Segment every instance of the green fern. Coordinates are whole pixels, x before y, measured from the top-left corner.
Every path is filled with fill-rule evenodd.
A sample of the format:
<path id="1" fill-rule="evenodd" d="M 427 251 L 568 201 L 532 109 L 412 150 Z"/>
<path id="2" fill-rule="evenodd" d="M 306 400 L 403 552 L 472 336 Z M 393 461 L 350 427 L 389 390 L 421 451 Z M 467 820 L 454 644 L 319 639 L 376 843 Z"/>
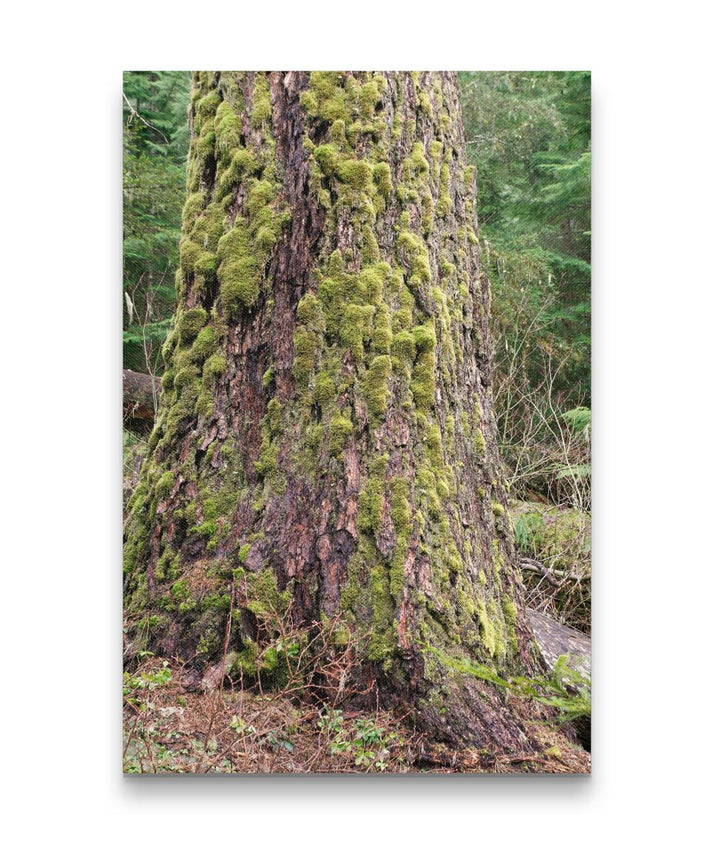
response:
<path id="1" fill-rule="evenodd" d="M 562 724 L 581 717 L 591 715 L 591 684 L 590 679 L 569 665 L 569 654 L 564 654 L 559 657 L 549 677 L 537 676 L 530 677 L 518 676 L 504 679 L 493 670 L 485 666 L 472 662 L 467 659 L 459 660 L 447 656 L 432 646 L 427 646 L 445 666 L 459 672 L 470 675 L 504 688 L 514 695 L 533 699 L 559 711 L 558 724 Z"/>
<path id="2" fill-rule="evenodd" d="M 591 421 L 591 411 L 589 407 L 582 406 L 571 409 L 562 414 L 562 417 L 572 430 L 578 433 L 588 432 Z"/>

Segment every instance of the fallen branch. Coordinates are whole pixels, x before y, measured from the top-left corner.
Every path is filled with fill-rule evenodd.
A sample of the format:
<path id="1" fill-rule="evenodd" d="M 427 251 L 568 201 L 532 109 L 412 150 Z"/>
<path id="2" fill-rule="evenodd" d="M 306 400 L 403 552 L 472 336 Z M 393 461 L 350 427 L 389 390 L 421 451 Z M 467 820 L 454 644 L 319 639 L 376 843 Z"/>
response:
<path id="1" fill-rule="evenodd" d="M 569 579 L 579 581 L 583 581 L 587 578 L 587 574 L 566 572 L 556 569 L 548 568 L 538 561 L 529 557 L 519 557 L 518 561 L 521 570 L 535 572 L 541 574 L 554 588 L 559 588 L 565 580 Z M 560 581 L 554 578 L 558 577 Z"/>

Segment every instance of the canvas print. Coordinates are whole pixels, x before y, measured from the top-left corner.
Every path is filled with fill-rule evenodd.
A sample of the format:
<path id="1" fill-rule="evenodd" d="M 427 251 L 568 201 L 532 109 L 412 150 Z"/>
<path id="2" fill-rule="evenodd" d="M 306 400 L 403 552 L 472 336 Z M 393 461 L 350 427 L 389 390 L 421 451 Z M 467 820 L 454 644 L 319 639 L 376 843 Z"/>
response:
<path id="1" fill-rule="evenodd" d="M 402 72 L 132 71 L 123 77 L 123 771 L 128 774 L 587 774 L 590 770 L 590 523 L 590 73 L 582 71 Z"/>

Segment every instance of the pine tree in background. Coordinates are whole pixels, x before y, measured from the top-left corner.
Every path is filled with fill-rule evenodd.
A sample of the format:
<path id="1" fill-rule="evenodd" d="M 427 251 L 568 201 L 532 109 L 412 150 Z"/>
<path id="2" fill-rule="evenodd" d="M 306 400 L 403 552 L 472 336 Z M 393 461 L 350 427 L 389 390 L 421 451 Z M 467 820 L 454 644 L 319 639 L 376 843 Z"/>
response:
<path id="1" fill-rule="evenodd" d="M 557 367 L 556 388 L 568 394 L 574 406 L 590 404 L 590 74 L 586 72 L 474 72 L 462 74 L 462 98 L 470 157 L 478 170 L 478 212 L 481 238 L 486 242 L 487 267 L 496 300 L 493 308 L 500 326 L 499 337 L 512 339 L 515 331 L 532 329 L 538 318 L 543 334 L 528 337 L 525 363 L 529 385 L 540 386 L 548 355 Z"/>
<path id="2" fill-rule="evenodd" d="M 187 72 L 126 72 L 123 81 L 123 319 L 124 367 L 152 374 L 162 370 L 160 351 L 168 332 L 176 298 L 174 276 L 177 267 L 181 211 L 185 195 L 185 166 L 188 142 L 187 113 L 191 75 Z"/>

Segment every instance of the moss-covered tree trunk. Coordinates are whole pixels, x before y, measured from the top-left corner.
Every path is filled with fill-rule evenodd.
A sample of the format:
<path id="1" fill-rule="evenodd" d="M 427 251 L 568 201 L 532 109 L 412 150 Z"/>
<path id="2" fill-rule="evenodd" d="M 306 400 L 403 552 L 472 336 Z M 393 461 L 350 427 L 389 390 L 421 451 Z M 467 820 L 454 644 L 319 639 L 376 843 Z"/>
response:
<path id="1" fill-rule="evenodd" d="M 535 650 L 522 605 L 519 575 L 514 569 L 490 393 L 489 296 L 476 236 L 474 175 L 467 165 L 456 78 L 451 73 L 201 73 L 195 73 L 190 118 L 192 131 L 175 322 L 164 352 L 166 363 L 160 411 L 126 526 L 126 621 L 131 647 L 148 646 L 206 667 L 220 660 L 228 646 L 239 658 L 252 648 L 258 602 L 284 594 L 295 627 L 335 618 L 335 628 L 362 640 L 362 665 L 354 674 L 359 694 L 372 684 L 383 701 L 413 709 L 422 728 L 454 742 L 522 749 L 527 740 L 497 687 L 456 666 L 466 658 L 499 674 L 520 674 L 535 666 Z"/>

